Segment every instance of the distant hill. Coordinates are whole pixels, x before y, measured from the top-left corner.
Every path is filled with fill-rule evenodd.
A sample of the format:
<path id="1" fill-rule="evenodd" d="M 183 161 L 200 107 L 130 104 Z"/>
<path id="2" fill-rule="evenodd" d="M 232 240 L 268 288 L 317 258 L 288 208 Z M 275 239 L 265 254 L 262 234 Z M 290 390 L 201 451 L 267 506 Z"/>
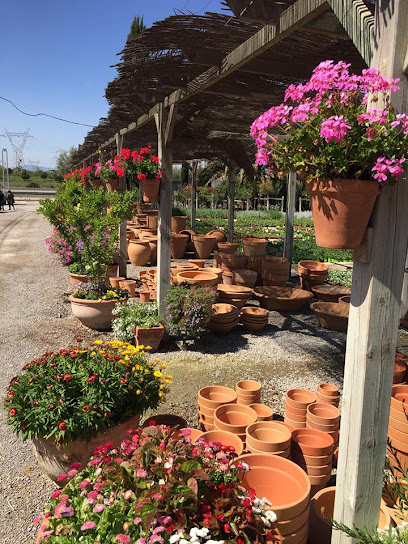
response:
<path id="1" fill-rule="evenodd" d="M 55 170 L 55 167 L 38 166 L 38 167 L 31 165 L 23 165 L 22 168 L 28 171 L 35 171 L 39 170 L 46 171 Z"/>

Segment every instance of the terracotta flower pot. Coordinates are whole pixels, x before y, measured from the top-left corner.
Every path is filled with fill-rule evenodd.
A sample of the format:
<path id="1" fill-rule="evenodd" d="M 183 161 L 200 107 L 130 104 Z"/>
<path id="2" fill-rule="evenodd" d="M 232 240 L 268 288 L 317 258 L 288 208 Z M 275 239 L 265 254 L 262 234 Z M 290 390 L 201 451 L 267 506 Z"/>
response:
<path id="1" fill-rule="evenodd" d="M 150 263 L 152 264 L 156 264 L 157 262 L 157 254 L 158 240 L 157 236 L 152 236 L 148 238 L 148 241 L 151 253 L 150 258 Z"/>
<path id="2" fill-rule="evenodd" d="M 246 286 L 252 288 L 255 286 L 257 279 L 258 273 L 252 270 L 242 269 L 236 269 L 232 272 L 233 282 L 234 284 Z"/>
<path id="3" fill-rule="evenodd" d="M 192 265 L 196 267 L 198 269 L 203 268 L 205 267 L 206 259 L 188 259 L 187 263 Z"/>
<path id="4" fill-rule="evenodd" d="M 320 425 L 338 425 L 340 420 L 340 414 L 339 410 L 335 407 L 329 404 L 321 403 L 317 403 L 307 406 L 307 419 L 311 421 Z"/>
<path id="5" fill-rule="evenodd" d="M 396 411 L 404 413 L 408 408 L 408 385 L 397 384 L 393 385 L 392 389 L 391 404 L 391 408 L 394 408 Z"/>
<path id="6" fill-rule="evenodd" d="M 334 436 L 338 437 L 339 425 L 338 423 L 329 425 L 323 425 L 309 420 L 311 419 L 306 418 L 306 428 L 314 429 L 319 430 L 328 434 L 329 434 L 334 437 Z"/>
<path id="7" fill-rule="evenodd" d="M 349 305 L 336 303 L 324 302 L 316 302 L 309 305 L 314 312 L 321 326 L 327 329 L 343 332 L 347 332 L 348 323 Z"/>
<path id="8" fill-rule="evenodd" d="M 236 402 L 237 396 L 236 392 L 232 389 L 224 386 L 213 385 L 201 388 L 198 393 L 198 399 L 200 403 L 204 406 L 214 410 L 223 404 L 234 403 Z"/>
<path id="9" fill-rule="evenodd" d="M 216 238 L 214 237 L 197 235 L 193 235 L 192 238 L 195 254 L 201 259 L 205 260 L 209 258 L 214 249 L 216 242 Z"/>
<path id="10" fill-rule="evenodd" d="M 289 425 L 295 429 L 301 429 L 306 428 L 306 421 L 296 421 L 292 419 L 285 413 L 284 416 L 284 422 Z"/>
<path id="11" fill-rule="evenodd" d="M 71 307 L 73 315 L 80 320 L 83 325 L 91 329 L 104 331 L 110 329 L 113 318 L 112 310 L 117 303 L 126 303 L 127 299 L 125 298 L 109 300 L 89 300 L 74 298 L 73 296 L 69 296 L 69 300 L 71 303 Z"/>
<path id="12" fill-rule="evenodd" d="M 333 452 L 334 441 L 332 437 L 321 431 L 309 429 L 296 429 L 292 434 L 292 446 L 295 450 L 300 451 L 304 454 L 314 456 L 321 456 L 328 455 Z"/>
<path id="13" fill-rule="evenodd" d="M 186 228 L 187 218 L 188 217 L 182 216 L 173 216 L 171 219 L 171 229 L 172 233 L 176 233 L 177 234 L 181 232 L 182 230 Z"/>
<path id="14" fill-rule="evenodd" d="M 235 404 L 228 404 L 219 407 L 215 410 L 214 419 L 215 428 L 219 430 L 224 430 L 232 432 L 235 434 L 242 434 L 246 432 L 246 427 L 252 423 L 255 423 L 257 418 L 256 412 L 247 406 Z"/>
<path id="15" fill-rule="evenodd" d="M 128 250 L 129 258 L 133 266 L 142 266 L 146 265 L 149 261 L 151 256 L 151 251 L 150 246 L 148 241 L 136 240 L 130 240 Z"/>
<path id="16" fill-rule="evenodd" d="M 136 281 L 134 280 L 125 280 L 123 281 L 124 287 L 124 289 L 128 290 L 130 299 L 131 298 L 134 298 L 136 295 Z"/>
<path id="17" fill-rule="evenodd" d="M 350 288 L 339 285 L 319 285 L 311 288 L 311 290 L 315 295 L 320 300 L 324 302 L 330 302 L 337 303 L 341 297 L 346 296 L 350 296 L 351 292 Z"/>
<path id="18" fill-rule="evenodd" d="M 243 251 L 246 256 L 263 255 L 265 254 L 266 244 L 267 246 L 267 240 L 263 238 L 242 238 Z"/>
<path id="19" fill-rule="evenodd" d="M 198 271 L 202 272 L 206 272 L 216 274 L 218 277 L 218 283 L 222 283 L 222 271 L 220 268 L 212 267 L 205 267 L 201 268 L 198 268 Z"/>
<path id="20" fill-rule="evenodd" d="M 226 272 L 231 272 L 235 269 L 241 269 L 245 268 L 246 261 L 246 257 L 243 253 L 237 252 L 221 252 L 222 269 Z"/>
<path id="21" fill-rule="evenodd" d="M 96 447 L 111 440 L 115 445 L 119 446 L 121 442 L 129 437 L 126 430 L 131 429 L 138 428 L 140 419 L 140 415 L 138 414 L 124 422 L 116 425 L 92 438 L 88 441 L 84 440 L 76 440 L 71 442 L 66 446 L 55 446 L 53 437 L 46 440 L 41 437 L 32 440 L 36 457 L 43 472 L 55 482 L 60 475 L 67 472 L 72 464 L 79 462 L 84 468 Z"/>
<path id="22" fill-rule="evenodd" d="M 281 426 L 278 422 L 270 421 L 256 422 L 248 426 L 246 430 L 246 444 L 255 448 L 259 451 L 268 452 L 275 452 L 287 450 L 290 446 L 291 442 L 291 433 L 285 426 Z"/>
<path id="23" fill-rule="evenodd" d="M 292 407 L 296 409 L 302 409 L 306 410 L 309 404 L 316 402 L 316 397 L 314 393 L 308 390 L 299 388 L 295 388 L 287 391 L 286 394 L 286 404 L 288 407 Z"/>
<path id="24" fill-rule="evenodd" d="M 190 443 L 195 443 L 197 439 L 201 437 L 203 434 L 203 432 L 197 429 L 193 428 L 186 427 L 179 429 L 179 430 L 172 434 L 172 438 L 175 439 L 181 439 L 184 437 L 189 440 L 192 442 Z M 191 432 L 187 435 L 181 434 L 185 431 L 189 431 Z"/>
<path id="25" fill-rule="evenodd" d="M 267 451 L 259 450 L 254 447 L 252 442 L 246 442 L 246 449 L 249 453 L 258 454 L 262 454 L 275 455 L 288 459 L 290 458 L 291 449 L 290 446 L 285 450 L 281 450 L 272 452 Z"/>
<path id="26" fill-rule="evenodd" d="M 285 413 L 284 411 L 285 417 L 286 417 L 293 421 L 306 424 L 306 410 L 302 411 L 300 412 L 302 413 L 296 413 L 290 410 L 290 409 L 287 405 L 285 408 Z"/>
<path id="27" fill-rule="evenodd" d="M 150 292 L 148 289 L 144 289 L 139 291 L 139 298 L 141 303 L 148 302 L 149 302 L 150 298 Z"/>
<path id="28" fill-rule="evenodd" d="M 118 179 L 112 179 L 110 180 L 105 182 L 107 190 L 110 192 L 114 191 L 118 189 L 119 181 Z"/>
<path id="29" fill-rule="evenodd" d="M 368 181 L 345 179 L 319 179 L 305 185 L 310 198 L 317 245 L 321 247 L 344 249 L 354 249 L 360 246 L 370 218 L 375 202 L 380 191 L 379 184 L 373 181 Z"/>
<path id="30" fill-rule="evenodd" d="M 135 339 L 136 345 L 140 345 L 149 346 L 152 348 L 150 351 L 155 351 L 157 350 L 164 335 L 164 328 L 161 324 L 160 326 L 147 328 L 135 326 Z"/>
<path id="31" fill-rule="evenodd" d="M 336 385 L 327 383 L 320 383 L 317 389 L 317 393 L 319 393 L 328 396 L 336 397 L 340 395 L 339 390 L 339 389 Z"/>
<path id="32" fill-rule="evenodd" d="M 143 195 L 143 201 L 147 203 L 154 202 L 158 202 L 159 196 L 160 180 L 156 179 L 147 179 L 143 180 L 139 180 L 139 185 L 142 191 Z"/>
<path id="33" fill-rule="evenodd" d="M 246 395 L 261 394 L 261 391 L 262 387 L 261 383 L 254 380 L 240 380 L 236 385 L 237 396 L 238 395 Z"/>
<path id="34" fill-rule="evenodd" d="M 218 276 L 215 274 L 203 272 L 192 270 L 178 273 L 176 278 L 178 283 L 188 282 L 189 283 L 196 283 L 204 287 L 216 288 L 218 284 Z"/>
<path id="35" fill-rule="evenodd" d="M 394 366 L 394 369 L 393 384 L 397 384 L 405 381 L 406 369 L 406 367 L 405 362 L 396 358 Z"/>
<path id="36" fill-rule="evenodd" d="M 186 249 L 188 240 L 188 236 L 186 235 L 172 233 L 170 245 L 171 249 L 171 257 L 174 259 L 183 259 Z"/>
<path id="37" fill-rule="evenodd" d="M 221 243 L 226 242 L 227 238 L 227 236 L 225 232 L 221 230 L 217 229 L 215 230 L 213 230 L 207 233 L 206 236 L 214 237 L 216 238 L 215 249 L 219 248 L 218 247 L 218 244 Z"/>
<path id="38" fill-rule="evenodd" d="M 266 286 L 262 287 L 256 287 L 254 290 L 254 295 L 259 301 L 261 306 L 269 310 L 284 312 L 294 312 L 302 310 L 313 297 L 313 295 L 308 291 L 301 289 L 288 287 L 270 286 Z"/>
<path id="39" fill-rule="evenodd" d="M 244 446 L 242 440 L 236 435 L 227 431 L 223 431 L 215 430 L 213 431 L 205 432 L 200 438 L 207 442 L 207 443 L 216 442 L 220 443 L 221 445 L 230 446 L 234 447 L 236 455 L 241 455 L 243 451 Z"/>
<path id="40" fill-rule="evenodd" d="M 291 457 L 294 462 L 301 465 L 312 466 L 324 466 L 330 464 L 334 455 L 331 454 L 320 456 L 314 456 L 306 455 L 299 451 L 293 449 L 291 453 Z"/>
<path id="41" fill-rule="evenodd" d="M 219 251 L 224 253 L 229 252 L 229 253 L 234 252 L 236 252 L 239 246 L 239 244 L 238 243 L 226 242 L 218 242 L 218 249 Z"/>
<path id="42" fill-rule="evenodd" d="M 188 236 L 188 241 L 186 250 L 189 251 L 194 251 L 194 247 L 192 239 L 192 237 L 196 234 L 195 231 L 194 231 L 190 229 L 184 229 L 180 231 L 180 234 L 184 234 Z"/>
<path id="43" fill-rule="evenodd" d="M 114 276 L 113 276 L 109 278 L 110 286 L 113 288 L 118 288 L 120 287 L 119 282 L 124 281 L 125 279 L 124 277 Z"/>
<path id="44" fill-rule="evenodd" d="M 163 425 L 171 427 L 177 426 L 181 429 L 187 427 L 187 423 L 185 419 L 180 416 L 172 414 L 157 414 L 151 416 L 145 420 L 142 426 L 144 428 L 148 427 L 152 425 Z"/>
<path id="45" fill-rule="evenodd" d="M 150 228 L 157 230 L 158 226 L 158 213 L 156 212 L 151 213 L 147 214 L 147 226 Z"/>
<path id="46" fill-rule="evenodd" d="M 254 403 L 249 405 L 249 407 L 253 409 L 257 414 L 257 421 L 271 421 L 273 420 L 273 416 L 274 414 L 272 409 L 268 406 L 264 404 L 260 403 Z"/>

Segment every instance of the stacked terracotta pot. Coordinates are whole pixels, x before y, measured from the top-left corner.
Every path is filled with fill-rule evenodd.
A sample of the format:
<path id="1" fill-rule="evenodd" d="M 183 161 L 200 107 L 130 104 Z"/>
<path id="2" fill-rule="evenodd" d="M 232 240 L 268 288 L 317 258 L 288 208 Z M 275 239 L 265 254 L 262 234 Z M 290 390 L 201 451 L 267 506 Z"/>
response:
<path id="1" fill-rule="evenodd" d="M 259 403 L 261 399 L 261 383 L 254 380 L 240 380 L 236 385 L 237 403 L 244 405 L 250 406 L 252 404 Z"/>
<path id="2" fill-rule="evenodd" d="M 291 459 L 299 465 L 308 474 L 313 491 L 316 492 L 327 484 L 331 477 L 333 458 L 334 443 L 332 437 L 326 433 L 315 429 L 295 429 L 292 434 L 291 453 Z"/>
<path id="3" fill-rule="evenodd" d="M 233 284 L 238 285 L 244 286 L 252 288 L 255 286 L 257 279 L 257 272 L 252 270 L 242 269 L 235 269 L 232 273 L 232 278 Z"/>
<path id="4" fill-rule="evenodd" d="M 313 286 L 322 284 L 323 282 L 327 280 L 328 274 L 328 265 L 317 261 L 300 261 L 298 264 L 298 273 L 300 278 L 301 288 L 306 289 L 310 291 Z"/>
<path id="5" fill-rule="evenodd" d="M 241 322 L 246 330 L 257 332 L 264 329 L 264 328 L 268 323 L 268 318 L 269 314 L 268 310 L 262 308 L 249 306 L 242 309 L 241 314 Z"/>
<path id="6" fill-rule="evenodd" d="M 307 475 L 303 470 L 290 460 L 274 455 L 249 454 L 238 457 L 238 461 L 244 462 L 249 465 L 250 469 L 243 477 L 242 485 L 246 489 L 255 489 L 258 496 L 267 498 L 271 503 L 270 509 L 275 513 L 277 520 L 273 525 L 271 538 L 267 541 L 282 544 L 306 544 L 307 540 L 309 524 L 309 505 L 311 486 Z"/>
<path id="7" fill-rule="evenodd" d="M 218 302 L 223 303 L 232 304 L 240 310 L 247 302 L 252 294 L 252 289 L 245 287 L 238 286 L 232 285 L 218 285 L 217 291 L 218 297 Z"/>
<path id="8" fill-rule="evenodd" d="M 321 383 L 318 387 L 316 393 L 317 402 L 330 404 L 338 408 L 340 400 L 340 393 L 338 388 L 336 385 L 327 383 Z"/>
<path id="9" fill-rule="evenodd" d="M 251 408 L 254 409 L 257 414 L 257 421 L 272 421 L 273 419 L 273 410 L 268 406 L 264 404 L 260 403 L 255 403 L 250 405 Z"/>
<path id="10" fill-rule="evenodd" d="M 241 439 L 236 435 L 228 431 L 213 430 L 203 433 L 198 437 L 204 440 L 208 443 L 214 442 L 218 442 L 226 446 L 232 446 L 234 449 L 236 454 L 239 455 L 243 454 L 244 445 Z"/>
<path id="11" fill-rule="evenodd" d="M 212 315 L 208 325 L 209 330 L 210 330 L 216 334 L 222 335 L 230 333 L 235 326 L 239 323 L 239 319 L 238 310 L 236 306 L 229 304 L 218 303 L 212 305 Z"/>
<path id="12" fill-rule="evenodd" d="M 247 257 L 246 264 L 246 269 L 254 271 L 258 274 L 257 275 L 256 285 L 261 285 L 262 283 L 262 264 L 265 258 L 265 254 L 261 256 L 251 256 Z"/>
<path id="13" fill-rule="evenodd" d="M 340 421 L 340 412 L 335 406 L 325 403 L 319 403 L 319 402 L 308 406 L 307 411 L 306 424 L 306 428 L 319 430 L 327 433 L 333 438 L 334 444 L 334 449 L 338 448 Z"/>
<path id="14" fill-rule="evenodd" d="M 237 251 L 233 252 L 220 251 L 221 261 L 221 267 L 223 272 L 227 272 L 232 273 L 236 269 L 241 269 L 245 268 L 246 260 L 246 256 L 242 253 Z"/>
<path id="15" fill-rule="evenodd" d="M 394 370 L 393 384 L 404 383 L 406 378 L 406 374 L 408 359 L 408 357 L 400 353 L 396 353 L 395 359 Z"/>
<path id="16" fill-rule="evenodd" d="M 263 284 L 267 286 L 272 285 L 284 286 L 288 280 L 290 276 L 290 263 L 287 258 L 282 258 L 270 256 L 266 256 L 263 261 L 262 266 L 262 274 Z"/>
<path id="17" fill-rule="evenodd" d="M 388 456 L 392 465 L 395 466 L 396 462 L 395 457 L 398 459 L 404 471 L 408 469 L 408 385 L 397 384 L 392 386 L 392 391 L 390 413 L 388 432 L 388 437 L 395 454 L 389 453 Z"/>
<path id="18" fill-rule="evenodd" d="M 291 438 L 292 434 L 289 429 L 279 422 L 275 421 L 261 421 L 249 425 L 246 430 L 246 447 L 249 452 L 254 453 L 277 455 L 286 458 L 290 458 L 291 444 Z"/>
<path id="19" fill-rule="evenodd" d="M 284 421 L 296 429 L 301 429 L 306 427 L 307 409 L 309 405 L 316 402 L 316 395 L 312 392 L 305 389 L 296 388 L 287 391 L 286 395 L 285 408 Z"/>
<path id="20" fill-rule="evenodd" d="M 246 447 L 246 428 L 257 421 L 257 415 L 255 411 L 248 406 L 239 404 L 224 404 L 216 409 L 214 413 L 214 423 L 215 429 L 223 431 L 228 431 L 238 436 L 242 441 L 244 445 L 244 450 Z"/>
<path id="21" fill-rule="evenodd" d="M 214 430 L 214 418 L 216 409 L 224 405 L 235 403 L 237 398 L 236 392 L 232 389 L 224 386 L 215 385 L 213 386 L 207 386 L 200 389 L 198 394 L 199 418 L 199 426 L 202 430 L 209 431 Z"/>
<path id="22" fill-rule="evenodd" d="M 264 255 L 267 243 L 267 240 L 264 238 L 242 238 L 243 251 L 246 256 L 253 256 Z"/>

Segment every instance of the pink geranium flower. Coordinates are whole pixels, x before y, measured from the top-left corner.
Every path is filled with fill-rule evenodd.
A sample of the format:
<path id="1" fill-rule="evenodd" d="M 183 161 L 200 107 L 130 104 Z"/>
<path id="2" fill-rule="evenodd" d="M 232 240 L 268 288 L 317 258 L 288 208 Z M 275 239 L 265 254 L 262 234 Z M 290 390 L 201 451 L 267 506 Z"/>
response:
<path id="1" fill-rule="evenodd" d="M 95 522 L 91 521 L 86 521 L 81 527 L 81 531 L 83 531 L 95 528 L 96 526 Z"/>

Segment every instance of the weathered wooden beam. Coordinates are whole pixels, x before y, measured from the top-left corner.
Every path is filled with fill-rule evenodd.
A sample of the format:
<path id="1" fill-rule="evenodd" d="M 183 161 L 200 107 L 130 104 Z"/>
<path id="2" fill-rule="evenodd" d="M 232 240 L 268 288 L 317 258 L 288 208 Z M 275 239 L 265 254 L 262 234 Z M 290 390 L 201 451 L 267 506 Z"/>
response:
<path id="1" fill-rule="evenodd" d="M 236 168 L 231 165 L 228 169 L 227 177 L 228 181 L 228 219 L 227 234 L 228 242 L 233 242 L 234 226 L 235 204 L 235 184 Z"/>
<path id="2" fill-rule="evenodd" d="M 126 226 L 126 220 L 121 223 L 119 230 L 119 276 L 127 278 L 127 249 Z M 116 151 L 119 155 L 123 147 L 123 136 L 118 133 L 115 135 L 116 145 Z M 118 188 L 119 192 L 124 193 L 126 190 L 126 181 L 125 177 L 119 178 L 119 184 Z"/>
<path id="3" fill-rule="evenodd" d="M 354 261 L 353 279 L 347 341 L 339 456 L 334 514 L 334 519 L 350 527 L 377 528 L 382 488 L 382 466 L 385 458 L 391 391 L 401 304 L 401 295 L 408 240 L 408 184 L 406 175 L 394 185 L 385 185 L 379 197 L 372 222 L 373 232 L 370 263 Z M 401 44 L 406 44 L 408 37 L 408 3 L 404 0 L 378 0 L 376 5 L 375 30 L 372 66 L 379 69 L 384 77 L 400 77 L 400 91 L 394 94 L 393 105 L 397 111 L 408 113 L 408 81 L 406 77 L 401 77 L 405 52 Z M 348 544 L 355 541 L 338 531 L 333 531 L 332 544 Z M 381 108 L 382 104 L 376 101 L 375 108 Z"/>
<path id="4" fill-rule="evenodd" d="M 191 230 L 195 231 L 196 227 L 196 202 L 197 190 L 196 192 L 197 184 L 197 179 L 196 173 L 197 171 L 198 161 L 194 160 L 191 161 L 189 170 L 191 170 L 191 185 L 192 189 L 191 198 L 191 219 L 190 217 Z"/>
<path id="5" fill-rule="evenodd" d="M 293 246 L 294 226 L 294 220 L 296 204 L 296 192 L 297 178 L 296 173 L 292 172 L 288 175 L 287 186 L 287 200 L 285 222 L 284 256 L 288 259 L 291 264 L 292 261 Z"/>

